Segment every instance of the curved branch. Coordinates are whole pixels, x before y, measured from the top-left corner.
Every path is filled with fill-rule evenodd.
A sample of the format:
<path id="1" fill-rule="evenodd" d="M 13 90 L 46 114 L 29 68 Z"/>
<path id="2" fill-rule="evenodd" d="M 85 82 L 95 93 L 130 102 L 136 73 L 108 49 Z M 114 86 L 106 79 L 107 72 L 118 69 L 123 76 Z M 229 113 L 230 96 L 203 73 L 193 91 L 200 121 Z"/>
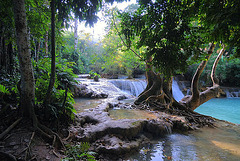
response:
<path id="1" fill-rule="evenodd" d="M 198 67 L 193 77 L 191 85 L 192 97 L 191 95 L 190 100 L 187 101 L 188 105 L 187 106 L 192 109 L 194 109 L 198 107 L 200 103 L 200 93 L 198 87 L 198 85 L 199 79 L 209 59 L 212 54 L 215 47 L 215 44 L 213 43 L 211 43 L 208 52 L 207 56 L 205 58 Z"/>
<path id="2" fill-rule="evenodd" d="M 223 43 L 223 47 L 219 53 L 216 59 L 215 60 L 214 64 L 213 65 L 211 73 L 211 77 L 213 84 L 213 86 L 220 83 L 219 82 L 219 81 L 215 75 L 216 69 L 219 61 L 225 50 L 225 46 Z"/>

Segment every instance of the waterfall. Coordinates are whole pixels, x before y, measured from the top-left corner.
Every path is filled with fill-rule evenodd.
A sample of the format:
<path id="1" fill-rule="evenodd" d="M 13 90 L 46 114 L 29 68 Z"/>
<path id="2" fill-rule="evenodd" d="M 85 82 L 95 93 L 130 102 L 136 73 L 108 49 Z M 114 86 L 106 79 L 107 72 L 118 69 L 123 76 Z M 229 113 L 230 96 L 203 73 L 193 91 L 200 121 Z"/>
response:
<path id="1" fill-rule="evenodd" d="M 137 80 L 122 79 L 119 79 L 115 80 L 110 80 L 109 82 L 113 84 L 117 87 L 123 91 L 135 96 L 137 96 L 145 89 L 147 84 L 145 80 L 135 79 Z"/>
<path id="2" fill-rule="evenodd" d="M 227 98 L 240 97 L 240 89 L 238 88 L 232 88 L 222 87 L 223 91 L 227 94 L 226 95 Z"/>
<path id="3" fill-rule="evenodd" d="M 180 89 L 178 84 L 176 80 L 174 79 L 173 78 L 172 87 L 172 91 L 174 99 L 179 102 L 184 96 L 184 95 Z"/>
<path id="4" fill-rule="evenodd" d="M 132 95 L 137 96 L 145 89 L 147 84 L 145 80 L 136 79 L 132 80 L 128 79 L 118 79 L 114 80 L 110 80 L 109 82 L 116 86 L 118 88 L 127 93 Z M 173 97 L 174 97 L 176 101 L 180 101 L 184 96 L 184 95 L 180 89 L 178 84 L 176 80 L 173 79 L 172 88 L 173 93 Z"/>

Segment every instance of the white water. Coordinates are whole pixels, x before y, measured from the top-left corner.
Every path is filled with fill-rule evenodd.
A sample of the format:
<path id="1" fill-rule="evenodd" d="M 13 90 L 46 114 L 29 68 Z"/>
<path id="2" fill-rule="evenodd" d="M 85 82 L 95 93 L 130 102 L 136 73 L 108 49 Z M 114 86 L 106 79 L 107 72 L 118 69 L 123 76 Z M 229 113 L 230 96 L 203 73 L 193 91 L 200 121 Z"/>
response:
<path id="1" fill-rule="evenodd" d="M 226 94 L 226 96 L 227 98 L 240 97 L 240 89 L 236 88 L 222 88 Z"/>
<path id="2" fill-rule="evenodd" d="M 174 79 L 173 78 L 172 87 L 172 91 L 174 99 L 179 102 L 184 96 L 184 95 L 180 89 L 178 84 L 176 80 Z"/>
<path id="3" fill-rule="evenodd" d="M 128 93 L 129 94 L 133 94 L 131 95 L 137 96 L 146 88 L 147 84 L 148 83 L 144 80 L 136 79 L 137 80 L 123 79 L 117 79 L 116 80 L 112 80 L 108 81 L 110 82 L 123 91 Z M 173 97 L 174 97 L 176 101 L 180 101 L 184 96 L 184 95 L 180 89 L 178 84 L 176 80 L 173 79 L 172 88 L 173 93 Z"/>
<path id="4" fill-rule="evenodd" d="M 112 80 L 108 81 L 110 82 L 123 91 L 129 94 L 131 94 L 135 96 L 137 96 L 145 89 L 147 84 L 145 80 L 135 79 L 137 80 L 121 79 L 117 79 L 116 80 Z"/>

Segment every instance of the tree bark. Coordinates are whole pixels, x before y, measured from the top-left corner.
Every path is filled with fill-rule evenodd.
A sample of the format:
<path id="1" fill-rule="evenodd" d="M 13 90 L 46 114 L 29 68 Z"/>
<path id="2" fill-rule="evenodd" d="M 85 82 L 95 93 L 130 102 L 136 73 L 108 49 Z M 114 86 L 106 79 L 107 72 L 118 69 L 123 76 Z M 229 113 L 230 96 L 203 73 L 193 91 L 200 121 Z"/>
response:
<path id="1" fill-rule="evenodd" d="M 219 92 L 219 81 L 215 75 L 216 69 L 219 61 L 225 50 L 223 44 L 223 47 L 216 58 L 212 68 L 211 75 L 212 83 L 213 81 L 213 86 L 204 91 L 200 93 L 200 105 L 217 96 Z"/>
<path id="2" fill-rule="evenodd" d="M 27 24 L 26 13 L 24 0 L 13 0 L 14 12 L 16 35 L 17 42 L 18 54 L 20 69 L 21 80 L 20 85 L 20 106 L 23 111 L 24 116 L 29 117 L 34 119 L 37 117 L 33 117 L 35 114 L 34 110 L 35 102 L 34 103 L 35 97 L 35 87 L 33 70 L 31 58 L 30 48 L 29 35 L 28 37 Z M 36 120 L 33 120 L 34 123 L 36 123 Z"/>
<path id="3" fill-rule="evenodd" d="M 205 67 L 210 56 L 212 55 L 215 44 L 211 44 L 210 48 L 208 51 L 208 55 L 206 59 L 207 60 L 202 61 L 202 62 L 197 69 L 197 70 L 192 80 L 191 91 L 192 89 L 192 96 L 185 96 L 180 102 L 189 108 L 193 110 L 200 106 L 200 105 L 217 96 L 219 92 L 219 82 L 215 75 L 215 70 L 216 72 L 217 65 L 220 59 L 220 58 L 224 52 L 224 46 L 223 48 L 218 55 L 213 65 L 211 73 L 211 77 L 213 84 L 213 86 L 208 88 L 208 89 L 200 93 L 198 89 L 198 82 L 201 74 Z"/>
<path id="4" fill-rule="evenodd" d="M 224 49 L 222 49 L 215 61 L 213 65 L 211 74 L 211 78 L 213 82 L 213 86 L 202 92 L 199 91 L 198 86 L 199 79 L 209 59 L 212 54 L 215 47 L 215 43 L 212 43 L 209 48 L 208 53 L 205 59 L 201 63 L 198 67 L 192 80 L 191 88 L 192 92 L 192 96 L 186 96 L 179 102 L 178 102 L 173 98 L 172 91 L 172 79 L 165 79 L 163 82 L 163 78 L 161 78 L 159 74 L 157 74 L 153 71 L 152 66 L 147 63 L 146 68 L 147 68 L 146 75 L 147 81 L 148 83 L 146 88 L 139 96 L 135 102 L 135 104 L 140 104 L 147 101 L 158 102 L 158 105 L 163 106 L 167 109 L 170 107 L 174 107 L 172 109 L 178 108 L 178 109 L 182 110 L 186 110 L 188 109 L 193 110 L 205 102 L 217 96 L 219 92 L 219 86 L 217 78 L 215 77 L 215 73 L 217 65 L 224 51 Z"/>
<path id="5" fill-rule="evenodd" d="M 52 0 L 50 5 L 51 7 L 51 58 L 52 56 L 51 61 L 51 73 L 48 89 L 45 97 L 44 102 L 45 105 L 49 104 L 51 96 L 52 90 L 54 86 L 55 80 L 55 72 L 56 74 L 55 63 L 56 56 L 55 53 L 55 0 Z"/>
<path id="6" fill-rule="evenodd" d="M 78 29 L 77 31 L 78 27 L 78 20 L 76 16 L 75 20 L 74 31 L 74 39 L 75 37 L 74 44 L 74 50 L 77 51 L 78 39 L 78 34 L 77 33 Z"/>
<path id="7" fill-rule="evenodd" d="M 211 73 L 211 77 L 213 84 L 213 86 L 217 84 L 219 84 L 219 80 L 216 78 L 215 74 L 218 63 L 225 50 L 225 46 L 223 44 L 223 47 L 215 60 L 214 64 L 213 65 Z"/>

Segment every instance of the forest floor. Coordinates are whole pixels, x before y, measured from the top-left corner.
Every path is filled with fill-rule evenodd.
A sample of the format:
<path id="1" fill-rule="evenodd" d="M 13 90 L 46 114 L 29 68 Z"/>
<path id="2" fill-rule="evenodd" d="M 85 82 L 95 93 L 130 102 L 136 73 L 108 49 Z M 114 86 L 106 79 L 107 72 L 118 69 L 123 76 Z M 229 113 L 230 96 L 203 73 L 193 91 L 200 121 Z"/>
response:
<path id="1" fill-rule="evenodd" d="M 42 161 L 46 160 L 53 161 L 59 161 L 63 158 L 65 157 L 63 151 L 59 151 L 51 145 L 51 143 L 47 141 L 32 129 L 32 126 L 30 122 L 25 120 L 21 120 L 16 126 L 3 137 L 0 141 L 0 160 L 3 161 L 23 161 L 27 160 L 36 161 Z M 5 129 L 9 127 L 9 124 L 6 124 L 6 121 L 1 121 L 0 125 L 1 129 L 3 128 Z"/>

